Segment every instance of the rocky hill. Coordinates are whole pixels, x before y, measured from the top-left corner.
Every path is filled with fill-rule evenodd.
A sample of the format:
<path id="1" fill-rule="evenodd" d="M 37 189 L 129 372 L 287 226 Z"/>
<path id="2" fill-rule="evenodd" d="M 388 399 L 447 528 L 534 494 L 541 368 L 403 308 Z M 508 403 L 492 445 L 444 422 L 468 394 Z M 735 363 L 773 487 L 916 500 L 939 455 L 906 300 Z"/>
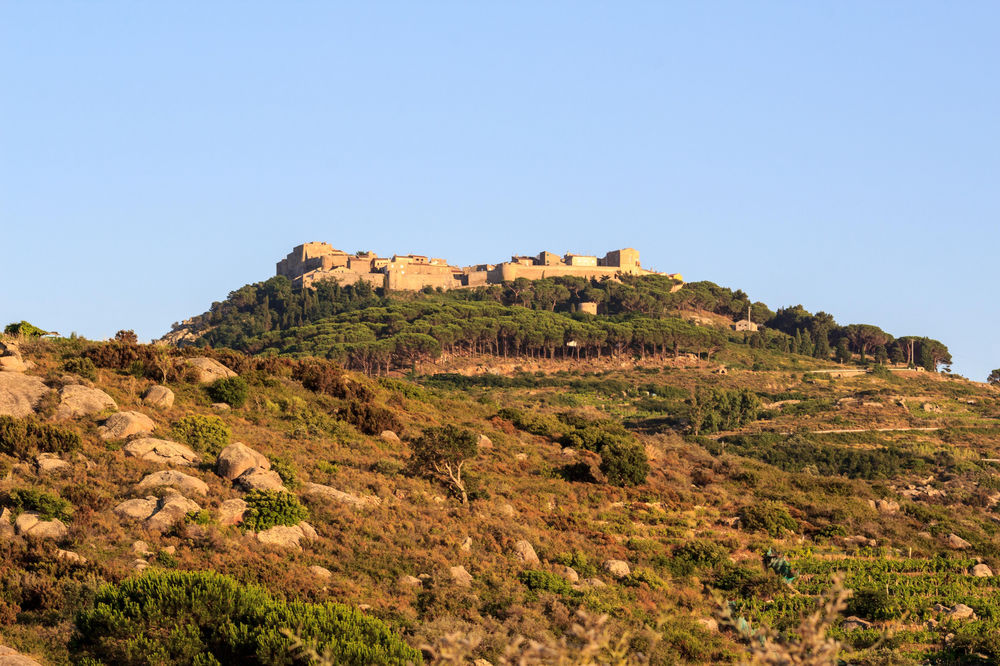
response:
<path id="1" fill-rule="evenodd" d="M 520 368 L 485 347 L 418 364 L 415 373 L 376 377 L 344 370 L 331 361 L 138 344 L 125 332 L 115 341 L 8 336 L 0 353 L 0 642 L 0 663 L 87 664 L 344 663 L 732 663 L 842 646 L 847 663 L 983 663 L 1000 659 L 1000 586 L 992 575 L 1000 563 L 999 403 L 995 388 L 934 372 L 842 365 L 801 354 L 726 342 L 710 355 L 626 350 L 597 357 L 522 358 Z M 854 597 L 830 609 L 818 627 L 799 623 L 846 587 Z"/>

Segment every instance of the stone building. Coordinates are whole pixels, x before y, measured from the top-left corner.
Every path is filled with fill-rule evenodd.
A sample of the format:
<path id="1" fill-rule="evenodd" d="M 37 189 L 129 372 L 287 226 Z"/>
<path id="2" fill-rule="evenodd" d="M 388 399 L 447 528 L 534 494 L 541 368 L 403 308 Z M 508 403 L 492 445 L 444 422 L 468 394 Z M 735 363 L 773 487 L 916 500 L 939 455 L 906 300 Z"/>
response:
<path id="1" fill-rule="evenodd" d="M 535 256 L 513 256 L 510 261 L 497 264 L 482 264 L 461 268 L 449 265 L 446 260 L 419 255 L 395 255 L 390 258 L 379 257 L 371 252 L 348 253 L 321 242 L 309 242 L 296 247 L 284 259 L 277 263 L 277 274 L 288 277 L 297 286 L 308 287 L 321 280 L 332 280 L 342 285 L 354 284 L 360 280 L 389 290 L 418 290 L 428 287 L 445 289 L 470 288 L 523 278 L 532 280 L 560 276 L 576 276 L 584 278 L 616 278 L 619 274 L 640 275 L 667 275 L 641 268 L 638 250 L 627 248 L 608 252 L 603 258 L 569 253 L 563 256 L 544 251 Z M 683 280 L 679 274 L 669 274 L 680 284 Z"/>

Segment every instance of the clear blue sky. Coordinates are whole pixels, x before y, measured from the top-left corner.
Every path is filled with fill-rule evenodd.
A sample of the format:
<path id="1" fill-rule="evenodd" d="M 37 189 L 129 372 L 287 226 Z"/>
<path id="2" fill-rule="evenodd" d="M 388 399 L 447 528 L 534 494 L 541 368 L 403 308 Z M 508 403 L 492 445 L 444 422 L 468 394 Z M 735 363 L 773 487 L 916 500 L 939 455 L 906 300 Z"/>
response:
<path id="1" fill-rule="evenodd" d="M 1000 4 L 993 2 L 350 2 L 5 2 L 0 9 L 0 318 L 100 338 L 131 327 L 148 340 L 246 283 L 271 277 L 275 262 L 302 241 L 325 240 L 342 249 L 433 254 L 463 265 L 545 250 L 596 253 L 623 246 L 637 247 L 645 265 L 742 289 L 773 307 L 797 304 L 832 313 L 840 323 L 876 323 L 895 335 L 929 335 L 950 345 L 958 372 L 980 381 L 999 361 L 996 252 L 1000 235 Z"/>

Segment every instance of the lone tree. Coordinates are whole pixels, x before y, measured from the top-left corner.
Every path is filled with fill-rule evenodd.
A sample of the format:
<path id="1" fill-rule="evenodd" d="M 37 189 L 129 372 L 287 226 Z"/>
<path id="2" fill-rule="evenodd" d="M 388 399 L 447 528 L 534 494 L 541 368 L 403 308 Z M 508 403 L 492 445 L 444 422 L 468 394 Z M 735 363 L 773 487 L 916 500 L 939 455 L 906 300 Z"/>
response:
<path id="1" fill-rule="evenodd" d="M 438 478 L 450 485 L 459 493 L 463 504 L 468 504 L 468 496 L 462 476 L 463 466 L 478 453 L 478 438 L 468 430 L 449 425 L 442 427 L 432 427 L 425 429 L 421 435 L 412 445 L 413 454 L 410 462 L 415 470 L 426 475 Z"/>
<path id="2" fill-rule="evenodd" d="M 991 371 L 987 378 L 987 382 L 992 385 L 1000 385 L 1000 368 Z"/>

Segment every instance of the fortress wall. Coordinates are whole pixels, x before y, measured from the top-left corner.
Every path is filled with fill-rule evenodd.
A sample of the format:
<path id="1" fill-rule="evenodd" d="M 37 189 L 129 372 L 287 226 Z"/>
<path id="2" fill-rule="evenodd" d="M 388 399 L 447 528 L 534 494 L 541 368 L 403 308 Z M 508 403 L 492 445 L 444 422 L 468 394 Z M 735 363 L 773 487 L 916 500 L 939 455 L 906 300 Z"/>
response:
<path id="1" fill-rule="evenodd" d="M 531 280 L 560 276 L 576 276 L 586 278 L 614 277 L 618 272 L 627 272 L 615 267 L 589 266 L 526 266 L 510 263 L 501 265 L 501 281 L 514 280 L 518 278 L 525 278 Z"/>
<path id="2" fill-rule="evenodd" d="M 416 272 L 412 270 L 416 267 L 412 265 L 405 270 L 389 270 L 385 275 L 385 287 L 390 290 L 419 290 L 427 286 L 435 288 L 440 287 L 447 290 L 463 286 L 461 282 L 451 271 L 425 272 Z"/>

